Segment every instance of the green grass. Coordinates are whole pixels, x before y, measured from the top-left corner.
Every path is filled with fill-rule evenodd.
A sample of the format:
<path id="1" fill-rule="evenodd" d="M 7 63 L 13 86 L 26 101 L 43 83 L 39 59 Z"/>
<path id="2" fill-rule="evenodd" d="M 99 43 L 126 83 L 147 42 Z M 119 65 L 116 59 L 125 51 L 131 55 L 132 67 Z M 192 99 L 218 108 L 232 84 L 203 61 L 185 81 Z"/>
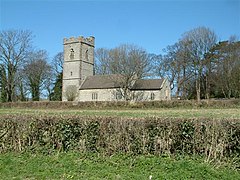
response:
<path id="1" fill-rule="evenodd" d="M 9 153 L 0 155 L 0 179 L 95 179 L 149 179 L 149 176 L 152 176 L 152 179 L 236 179 L 234 180 L 240 179 L 240 172 L 226 167 L 215 167 L 209 164 L 205 163 L 200 159 L 192 159 L 188 157 L 182 158 L 175 158 L 151 156 L 138 156 L 122 155 L 106 156 L 94 154 L 90 155 L 77 153 L 63 153 L 44 156 L 46 155 L 37 154 L 33 155 L 25 153 L 26 154 L 17 154 Z"/>
<path id="2" fill-rule="evenodd" d="M 0 110 L 0 115 L 9 114 L 21 114 L 19 115 L 28 114 L 35 114 L 39 115 L 43 114 L 56 115 L 72 114 L 86 116 L 106 116 L 129 117 L 138 117 L 136 118 L 142 117 L 155 116 L 160 117 L 183 118 L 217 118 L 240 119 L 240 109 L 236 108 L 221 109 L 213 108 L 208 109 L 204 108 L 192 109 L 185 108 L 179 109 L 175 108 L 169 109 L 122 109 L 118 110 L 110 109 L 104 109 L 100 110 L 92 109 L 94 110 L 86 109 L 80 110 L 74 109 L 67 109 L 63 110 L 55 109 L 33 109 L 15 108 L 11 109 L 5 108 L 1 109 Z"/>

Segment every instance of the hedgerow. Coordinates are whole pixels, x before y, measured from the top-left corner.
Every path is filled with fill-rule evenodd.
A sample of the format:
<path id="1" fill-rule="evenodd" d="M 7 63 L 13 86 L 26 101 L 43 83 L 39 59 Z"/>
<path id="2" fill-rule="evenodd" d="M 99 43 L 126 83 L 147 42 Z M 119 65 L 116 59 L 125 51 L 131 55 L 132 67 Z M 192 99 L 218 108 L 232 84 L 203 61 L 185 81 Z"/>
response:
<path id="1" fill-rule="evenodd" d="M 56 151 L 66 152 L 71 151 L 85 152 L 83 153 L 94 152 L 103 153 L 109 155 L 117 153 L 144 154 L 167 155 L 174 155 L 183 154 L 204 156 L 207 161 L 216 160 L 220 160 L 228 158 L 240 158 L 240 119 L 221 119 L 205 118 L 189 119 L 152 117 L 140 118 L 104 117 L 92 117 L 73 115 L 20 115 L 5 115 L 0 117 L 0 153 L 11 152 L 20 152 L 31 151 L 32 153 L 39 152 L 50 154 Z"/>
<path id="2" fill-rule="evenodd" d="M 0 108 L 43 108 L 64 109 L 68 108 L 72 109 L 72 108 L 76 109 L 83 108 L 94 108 L 98 109 L 105 108 L 116 108 L 120 109 L 125 108 L 236 108 L 240 107 L 240 99 L 230 99 L 226 100 L 202 100 L 198 102 L 194 100 L 182 100 L 160 101 L 151 101 L 137 102 L 115 101 L 110 101 L 82 102 L 74 102 L 68 101 L 70 102 L 54 101 L 36 101 L 20 102 L 16 102 L 0 103 Z"/>

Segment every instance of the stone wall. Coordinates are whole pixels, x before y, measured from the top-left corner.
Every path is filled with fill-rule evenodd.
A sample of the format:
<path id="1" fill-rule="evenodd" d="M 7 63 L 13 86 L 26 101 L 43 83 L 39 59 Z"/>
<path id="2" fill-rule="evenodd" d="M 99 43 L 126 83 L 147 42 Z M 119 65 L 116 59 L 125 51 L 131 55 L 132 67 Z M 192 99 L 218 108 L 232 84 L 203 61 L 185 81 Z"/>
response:
<path id="1" fill-rule="evenodd" d="M 79 94 L 78 101 L 122 101 L 125 99 L 121 98 L 117 98 L 117 94 L 118 90 L 113 88 L 114 89 L 93 89 L 79 90 Z M 167 100 L 171 100 L 171 95 L 170 84 L 168 80 L 164 80 L 164 81 L 161 87 L 163 89 L 159 90 L 152 90 L 132 91 L 134 97 L 133 101 L 154 101 Z"/>
<path id="2" fill-rule="evenodd" d="M 85 90 L 80 90 L 79 92 L 79 96 L 78 101 L 112 101 L 116 100 L 115 93 L 116 95 L 116 89 L 89 89 Z"/>

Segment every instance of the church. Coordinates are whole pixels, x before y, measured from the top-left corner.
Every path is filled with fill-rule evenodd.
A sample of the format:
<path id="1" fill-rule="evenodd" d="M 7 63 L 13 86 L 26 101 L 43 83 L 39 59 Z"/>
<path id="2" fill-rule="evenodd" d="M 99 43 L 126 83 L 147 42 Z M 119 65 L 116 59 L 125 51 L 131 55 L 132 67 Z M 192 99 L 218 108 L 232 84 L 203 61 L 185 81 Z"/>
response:
<path id="1" fill-rule="evenodd" d="M 94 75 L 94 54 L 95 38 L 91 36 L 86 38 L 79 36 L 79 37 L 64 38 L 64 53 L 63 76 L 62 97 L 62 101 L 122 101 L 126 100 L 123 96 L 122 92 L 121 79 L 121 75 L 111 74 L 113 75 Z M 152 101 L 171 100 L 171 93 L 170 84 L 167 79 L 139 79 L 134 81 L 132 86 L 130 90 L 131 97 L 130 101 Z"/>

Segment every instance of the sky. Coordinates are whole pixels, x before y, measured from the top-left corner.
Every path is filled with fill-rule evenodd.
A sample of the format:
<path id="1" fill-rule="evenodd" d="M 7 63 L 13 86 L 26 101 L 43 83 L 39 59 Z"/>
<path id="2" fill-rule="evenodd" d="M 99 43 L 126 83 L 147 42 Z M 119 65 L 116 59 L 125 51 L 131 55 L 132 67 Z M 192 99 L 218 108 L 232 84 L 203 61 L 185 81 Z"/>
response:
<path id="1" fill-rule="evenodd" d="M 143 48 L 149 53 L 161 54 L 164 48 L 177 42 L 183 33 L 195 28 L 202 26 L 208 27 L 216 33 L 219 41 L 228 39 L 232 35 L 236 35 L 240 40 L 240 0 L 139 0 L 97 0 L 41 0 L 0 0 L 0 30 L 19 29 L 32 31 L 34 36 L 33 40 L 33 44 L 36 49 L 43 49 L 48 51 L 50 60 L 59 52 L 63 51 L 63 38 L 83 36 L 87 37 L 90 36 L 95 36 L 95 48 L 114 48 L 122 44 L 133 44 Z"/>

